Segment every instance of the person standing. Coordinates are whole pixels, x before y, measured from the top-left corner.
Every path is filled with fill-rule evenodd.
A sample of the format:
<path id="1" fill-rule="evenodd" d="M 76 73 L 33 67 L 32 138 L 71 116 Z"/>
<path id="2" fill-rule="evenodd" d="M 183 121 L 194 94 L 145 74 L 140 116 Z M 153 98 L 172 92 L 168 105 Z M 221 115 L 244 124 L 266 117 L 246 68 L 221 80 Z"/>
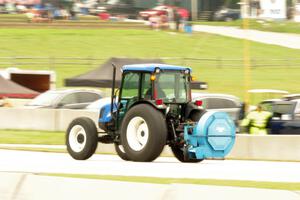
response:
<path id="1" fill-rule="evenodd" d="M 243 127 L 248 127 L 249 129 L 249 133 L 254 135 L 266 135 L 267 133 L 267 126 L 273 114 L 267 111 L 263 111 L 261 105 L 258 105 L 256 109 L 256 110 L 250 112 L 242 122 L 241 125 Z"/>
<path id="2" fill-rule="evenodd" d="M 178 14 L 178 10 L 174 10 L 174 19 L 176 26 L 176 31 L 179 31 L 179 29 L 181 21 L 181 16 L 179 12 Z"/>

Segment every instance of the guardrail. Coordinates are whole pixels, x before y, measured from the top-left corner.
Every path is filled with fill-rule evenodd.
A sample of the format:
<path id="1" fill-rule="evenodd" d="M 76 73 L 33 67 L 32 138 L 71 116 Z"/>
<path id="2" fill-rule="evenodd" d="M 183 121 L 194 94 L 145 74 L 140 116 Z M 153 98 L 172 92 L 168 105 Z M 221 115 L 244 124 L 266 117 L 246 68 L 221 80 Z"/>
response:
<path id="1" fill-rule="evenodd" d="M 1 121 L 0 125 L 0 129 L 6 129 L 29 130 L 33 130 L 56 131 L 65 131 L 73 119 L 80 117 L 87 117 L 93 120 L 97 126 L 98 116 L 100 113 L 86 110 L 57 109 L 44 109 L 22 108 L 0 108 L 0 121 Z"/>
<path id="2" fill-rule="evenodd" d="M 34 130 L 57 131 L 65 131 L 72 120 L 78 117 L 87 117 L 93 120 L 97 127 L 98 114 L 99 113 L 85 110 L 52 109 L 40 109 L 18 108 L 0 108 L 0 116 L 6 116 L 4 117 L 0 117 L 1 122 L 0 125 L 0 129 Z M 240 134 L 236 136 L 236 141 L 232 151 L 227 158 L 234 159 L 272 160 L 285 161 L 300 161 L 300 135 L 270 135 L 260 136 L 244 134 Z M 114 153 L 114 149 L 113 145 L 100 144 L 101 153 Z M 173 155 L 169 147 L 166 147 L 162 155 L 167 156 L 171 156 Z"/>

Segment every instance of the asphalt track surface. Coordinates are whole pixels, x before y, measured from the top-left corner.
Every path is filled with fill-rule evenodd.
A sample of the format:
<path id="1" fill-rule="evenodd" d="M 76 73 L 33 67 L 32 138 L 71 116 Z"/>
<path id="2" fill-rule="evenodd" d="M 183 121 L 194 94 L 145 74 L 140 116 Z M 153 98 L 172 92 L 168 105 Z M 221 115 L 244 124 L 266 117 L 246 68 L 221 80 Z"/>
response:
<path id="1" fill-rule="evenodd" d="M 276 182 L 300 182 L 300 162 L 284 162 L 250 161 L 226 160 L 208 160 L 198 163 L 181 163 L 172 157 L 161 157 L 150 163 L 143 163 L 124 161 L 114 155 L 93 155 L 90 159 L 83 161 L 79 161 L 75 160 L 65 153 L 53 153 L 7 150 L 0 150 L 0 172 L 52 173 L 87 174 L 110 175 L 135 176 L 160 177 L 179 178 L 212 179 L 239 180 L 265 181 Z"/>

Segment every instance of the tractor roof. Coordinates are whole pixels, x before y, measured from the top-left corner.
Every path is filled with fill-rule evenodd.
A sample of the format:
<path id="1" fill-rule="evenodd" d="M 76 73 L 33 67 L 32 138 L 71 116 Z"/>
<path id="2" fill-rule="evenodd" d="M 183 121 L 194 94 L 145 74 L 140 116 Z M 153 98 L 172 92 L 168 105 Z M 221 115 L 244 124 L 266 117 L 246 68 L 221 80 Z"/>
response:
<path id="1" fill-rule="evenodd" d="M 182 66 L 169 65 L 165 64 L 158 64 L 153 63 L 149 64 L 142 64 L 124 65 L 122 68 L 123 72 L 128 71 L 141 71 L 150 72 L 154 72 L 156 68 L 158 68 L 162 70 L 169 70 L 180 71 L 185 70 L 187 69 L 191 71 L 191 68 Z"/>

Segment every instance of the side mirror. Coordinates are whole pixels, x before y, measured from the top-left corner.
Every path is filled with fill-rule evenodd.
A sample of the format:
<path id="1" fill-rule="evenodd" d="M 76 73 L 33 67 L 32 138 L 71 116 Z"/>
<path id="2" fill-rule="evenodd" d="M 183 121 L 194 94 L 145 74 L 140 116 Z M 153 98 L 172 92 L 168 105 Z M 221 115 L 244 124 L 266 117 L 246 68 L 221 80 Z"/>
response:
<path id="1" fill-rule="evenodd" d="M 208 84 L 205 82 L 191 82 L 190 85 L 191 89 L 205 90 L 208 89 Z"/>

